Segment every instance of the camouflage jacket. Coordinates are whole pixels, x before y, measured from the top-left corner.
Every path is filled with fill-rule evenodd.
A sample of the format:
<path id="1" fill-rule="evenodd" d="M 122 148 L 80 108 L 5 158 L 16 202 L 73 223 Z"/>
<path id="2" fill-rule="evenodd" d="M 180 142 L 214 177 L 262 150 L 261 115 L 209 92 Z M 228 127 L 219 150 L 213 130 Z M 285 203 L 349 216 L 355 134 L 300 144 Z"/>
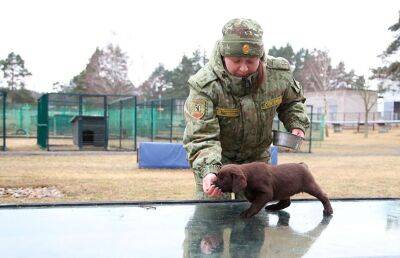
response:
<path id="1" fill-rule="evenodd" d="M 225 70 L 220 53 L 216 47 L 208 63 L 187 81 L 191 90 L 184 107 L 186 126 L 183 141 L 192 169 L 202 179 L 207 173 L 217 173 L 222 164 L 233 163 L 245 163 L 260 160 L 264 160 L 270 156 L 268 150 L 272 140 L 272 133 L 273 119 L 276 113 L 288 131 L 298 128 L 304 131 L 309 127 L 309 120 L 306 113 L 302 88 L 293 78 L 288 61 L 282 58 L 275 58 L 267 55 L 263 60 L 265 78 L 263 84 L 255 91 L 247 90 L 237 78 L 232 76 Z"/>

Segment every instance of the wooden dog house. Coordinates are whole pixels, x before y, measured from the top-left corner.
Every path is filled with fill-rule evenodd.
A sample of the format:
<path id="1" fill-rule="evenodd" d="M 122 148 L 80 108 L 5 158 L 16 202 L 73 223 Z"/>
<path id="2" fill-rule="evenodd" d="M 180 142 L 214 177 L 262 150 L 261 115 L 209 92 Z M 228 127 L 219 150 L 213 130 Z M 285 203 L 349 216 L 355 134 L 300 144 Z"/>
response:
<path id="1" fill-rule="evenodd" d="M 107 147 L 107 133 L 106 131 L 107 125 L 105 117 L 101 116 L 87 116 L 79 115 L 72 118 L 71 122 L 73 125 L 73 143 L 80 148 L 84 146 Z"/>

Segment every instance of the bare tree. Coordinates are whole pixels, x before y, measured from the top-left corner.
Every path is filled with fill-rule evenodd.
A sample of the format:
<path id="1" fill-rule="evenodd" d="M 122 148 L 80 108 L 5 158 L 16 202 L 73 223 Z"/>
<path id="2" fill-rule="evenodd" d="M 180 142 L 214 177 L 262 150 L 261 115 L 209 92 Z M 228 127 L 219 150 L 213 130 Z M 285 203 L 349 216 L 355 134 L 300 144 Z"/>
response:
<path id="1" fill-rule="evenodd" d="M 368 138 L 369 129 L 368 122 L 369 113 L 371 109 L 371 108 L 375 106 L 377 102 L 377 92 L 369 89 L 369 85 L 367 85 L 365 81 L 364 76 L 359 76 L 361 77 L 358 77 L 353 87 L 353 88 L 357 90 L 362 99 L 364 104 L 365 115 L 364 126 L 365 124 L 364 137 Z"/>
<path id="2" fill-rule="evenodd" d="M 313 49 L 310 54 L 305 55 L 304 63 L 301 70 L 297 73 L 298 79 L 302 84 L 305 91 L 313 91 L 320 92 L 322 95 L 324 106 L 325 128 L 325 135 L 329 138 L 329 132 L 326 123 L 326 119 L 328 118 L 329 110 L 328 100 L 327 95 L 333 90 L 341 88 L 350 88 L 354 81 L 355 75 L 353 70 L 346 72 L 345 66 L 344 62 L 340 62 L 336 67 L 332 67 L 330 58 L 327 51 Z"/>
<path id="3" fill-rule="evenodd" d="M 74 92 L 101 94 L 132 94 L 134 87 L 128 76 L 128 65 L 127 63 L 128 57 L 117 44 L 116 46 L 110 44 L 104 49 L 96 48 L 95 52 L 92 55 L 85 69 L 78 75 L 73 78 L 71 82 L 71 86 L 67 89 Z"/>
<path id="4" fill-rule="evenodd" d="M 167 83 L 164 78 L 166 73 L 168 72 L 164 67 L 162 64 L 159 64 L 152 73 L 146 81 L 144 81 L 140 86 L 139 84 L 138 91 L 139 99 L 147 100 L 151 100 L 159 98 L 163 93 L 166 89 L 167 85 Z"/>
<path id="5" fill-rule="evenodd" d="M 326 124 L 326 120 L 328 116 L 329 108 L 327 100 L 327 93 L 330 88 L 330 80 L 332 69 L 331 65 L 331 61 L 328 55 L 327 51 L 318 50 L 314 49 L 311 54 L 304 62 L 304 66 L 302 71 L 300 75 L 300 79 L 303 83 L 307 90 L 316 91 L 323 93 L 322 94 L 324 105 L 325 129 L 325 133 L 328 138 L 329 134 Z"/>

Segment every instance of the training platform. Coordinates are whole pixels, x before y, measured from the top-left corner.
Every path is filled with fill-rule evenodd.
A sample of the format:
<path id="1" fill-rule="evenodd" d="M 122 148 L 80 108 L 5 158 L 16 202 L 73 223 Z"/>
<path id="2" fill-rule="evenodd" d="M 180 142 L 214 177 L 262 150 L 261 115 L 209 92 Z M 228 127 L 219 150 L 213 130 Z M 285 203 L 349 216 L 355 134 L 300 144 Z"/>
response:
<path id="1" fill-rule="evenodd" d="M 183 202 L 84 204 L 35 205 L 25 206 L 0 205 L 0 248 L 2 257 L 183 257 L 344 257 L 400 257 L 400 199 L 377 199 L 375 200 L 332 200 L 334 215 L 325 219 L 322 215 L 322 204 L 317 201 L 292 201 L 292 205 L 283 211 L 272 213 L 262 211 L 252 219 L 243 220 L 239 218 L 239 213 L 250 205 L 246 202 Z"/>

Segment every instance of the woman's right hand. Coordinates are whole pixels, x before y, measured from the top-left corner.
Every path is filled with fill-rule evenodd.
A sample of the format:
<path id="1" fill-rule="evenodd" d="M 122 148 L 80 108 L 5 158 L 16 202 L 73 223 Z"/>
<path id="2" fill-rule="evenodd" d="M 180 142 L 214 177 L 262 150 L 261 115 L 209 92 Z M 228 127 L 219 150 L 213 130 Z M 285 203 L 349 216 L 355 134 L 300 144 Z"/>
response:
<path id="1" fill-rule="evenodd" d="M 217 180 L 217 176 L 213 173 L 208 173 L 203 179 L 203 190 L 205 194 L 211 197 L 218 197 L 222 195 L 222 191 L 217 187 L 213 183 Z"/>

